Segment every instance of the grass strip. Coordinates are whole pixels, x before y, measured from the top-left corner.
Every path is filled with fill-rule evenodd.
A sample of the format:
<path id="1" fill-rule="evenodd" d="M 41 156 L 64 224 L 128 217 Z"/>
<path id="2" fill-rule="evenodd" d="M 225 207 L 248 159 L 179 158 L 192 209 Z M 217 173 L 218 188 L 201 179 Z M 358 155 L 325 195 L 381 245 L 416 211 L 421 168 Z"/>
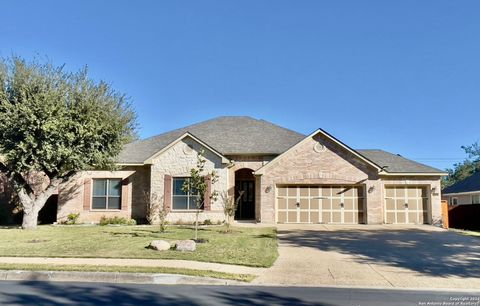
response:
<path id="1" fill-rule="evenodd" d="M 0 270 L 15 270 L 38 271 L 64 271 L 87 272 L 111 272 L 134 273 L 152 273 L 175 274 L 203 277 L 207 277 L 247 282 L 251 282 L 256 276 L 249 274 L 240 274 L 220 272 L 208 270 L 201 270 L 180 268 L 160 267 L 128 266 L 110 266 L 88 265 L 63 265 L 41 264 L 16 264 L 0 263 Z"/>

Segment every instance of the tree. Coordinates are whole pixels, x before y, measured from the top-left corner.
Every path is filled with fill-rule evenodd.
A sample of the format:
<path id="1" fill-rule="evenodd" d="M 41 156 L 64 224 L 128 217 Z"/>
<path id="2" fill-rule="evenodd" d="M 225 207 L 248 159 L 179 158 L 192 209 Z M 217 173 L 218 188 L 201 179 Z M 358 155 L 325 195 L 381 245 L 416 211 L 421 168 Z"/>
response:
<path id="1" fill-rule="evenodd" d="M 49 63 L 41 63 L 36 60 L 28 62 L 21 58 L 15 56 L 9 59 L 0 59 L 0 171 L 6 174 L 19 199 L 19 203 L 24 213 L 22 228 L 27 229 L 36 229 L 38 213 L 50 196 L 58 189 L 59 185 L 67 181 L 80 171 L 96 169 L 113 169 L 115 156 L 121 151 L 124 144 L 134 139 L 136 127 L 136 115 L 125 96 L 116 92 L 105 82 L 94 82 L 88 76 L 86 68 L 74 73 L 65 72 L 63 66 L 57 67 Z"/>
<path id="2" fill-rule="evenodd" d="M 158 223 L 160 232 L 164 232 L 166 230 L 167 218 L 169 212 L 168 208 L 164 205 L 163 196 L 159 196 L 156 192 L 151 193 L 148 191 L 144 192 L 144 196 L 146 204 L 146 218 L 149 224 L 153 225 Z"/>
<path id="3" fill-rule="evenodd" d="M 221 195 L 223 208 L 225 217 L 226 233 L 230 233 L 230 223 L 233 218 L 238 207 L 240 201 L 244 193 L 244 191 L 239 191 L 239 196 L 235 199 L 233 195 L 228 195 L 228 192 L 224 191 Z"/>
<path id="4" fill-rule="evenodd" d="M 448 187 L 470 176 L 475 172 L 480 170 L 480 146 L 478 142 L 468 146 L 462 146 L 462 147 L 468 155 L 468 157 L 464 162 L 454 164 L 454 169 L 447 169 L 448 176 L 442 179 L 442 188 Z"/>
<path id="5" fill-rule="evenodd" d="M 182 191 L 186 193 L 194 196 L 194 200 L 196 212 L 195 218 L 195 241 L 199 240 L 198 239 L 198 227 L 199 221 L 198 221 L 201 210 L 204 206 L 209 183 L 212 185 L 218 181 L 218 176 L 214 170 L 208 173 L 205 170 L 206 159 L 204 157 L 204 152 L 202 151 L 197 154 L 197 161 L 196 166 L 190 170 L 190 177 L 186 179 L 182 187 Z M 218 192 L 214 190 L 210 190 L 209 200 L 216 200 L 218 196 Z"/>

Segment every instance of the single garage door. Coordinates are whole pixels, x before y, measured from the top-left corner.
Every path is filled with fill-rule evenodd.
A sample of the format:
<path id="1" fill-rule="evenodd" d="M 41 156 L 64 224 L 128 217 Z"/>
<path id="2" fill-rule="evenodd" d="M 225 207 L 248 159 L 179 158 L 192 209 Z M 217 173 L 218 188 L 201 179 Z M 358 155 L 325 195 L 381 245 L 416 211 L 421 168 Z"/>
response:
<path id="1" fill-rule="evenodd" d="M 330 186 L 318 185 L 312 186 L 298 185 L 277 186 L 277 223 L 334 223 L 353 224 L 364 223 L 364 190 L 363 186 Z"/>
<path id="2" fill-rule="evenodd" d="M 419 224 L 428 223 L 429 220 L 428 215 L 428 207 L 429 199 L 427 193 L 427 188 L 422 186 L 385 186 L 385 192 L 386 196 L 385 201 L 385 223 L 394 224 Z"/>

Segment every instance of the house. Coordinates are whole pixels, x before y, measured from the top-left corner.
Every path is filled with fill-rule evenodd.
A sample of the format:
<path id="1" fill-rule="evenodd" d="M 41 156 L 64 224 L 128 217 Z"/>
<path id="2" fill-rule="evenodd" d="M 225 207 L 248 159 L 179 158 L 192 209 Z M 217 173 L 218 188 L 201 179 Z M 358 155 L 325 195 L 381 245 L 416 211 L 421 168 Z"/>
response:
<path id="1" fill-rule="evenodd" d="M 207 161 L 206 168 L 218 172 L 219 180 L 209 189 L 234 194 L 244 190 L 236 216 L 237 220 L 255 220 L 266 224 L 283 223 L 343 223 L 347 224 L 416 223 L 437 223 L 441 221 L 440 190 L 440 179 L 445 173 L 439 170 L 381 150 L 354 150 L 322 129 L 306 135 L 278 126 L 267 121 L 246 117 L 227 116 L 212 119 L 146 139 L 134 142 L 126 146 L 118 158 L 119 171 L 86 171 L 61 188 L 58 198 L 57 218 L 62 221 L 69 213 L 80 212 L 80 221 L 97 223 L 102 216 L 121 216 L 144 220 L 146 213 L 146 195 L 154 194 L 162 199 L 170 211 L 168 218 L 170 222 L 192 222 L 195 217 L 193 199 L 180 188 L 189 175 L 189 170 L 196 165 L 197 152 L 203 150 Z M 201 220 L 209 219 L 213 222 L 224 219 L 221 199 L 207 200 L 200 215 Z"/>
<path id="2" fill-rule="evenodd" d="M 480 204 L 480 172 L 476 172 L 465 179 L 454 184 L 446 188 L 442 192 L 442 198 L 448 201 L 449 205 L 457 205 L 476 204 Z"/>

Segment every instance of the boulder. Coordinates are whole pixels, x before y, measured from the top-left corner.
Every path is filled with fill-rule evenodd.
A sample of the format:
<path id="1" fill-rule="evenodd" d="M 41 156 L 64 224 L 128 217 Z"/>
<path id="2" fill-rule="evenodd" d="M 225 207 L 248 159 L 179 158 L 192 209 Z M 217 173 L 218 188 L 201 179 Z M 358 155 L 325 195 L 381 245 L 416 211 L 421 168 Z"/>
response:
<path id="1" fill-rule="evenodd" d="M 192 252 L 196 250 L 196 245 L 195 241 L 191 240 L 180 240 L 176 242 L 176 250 L 180 251 L 184 252 L 182 251 Z"/>
<path id="2" fill-rule="evenodd" d="M 150 243 L 149 247 L 155 250 L 162 251 L 169 250 L 171 247 L 170 243 L 166 242 L 168 241 L 160 240 L 155 240 Z"/>

